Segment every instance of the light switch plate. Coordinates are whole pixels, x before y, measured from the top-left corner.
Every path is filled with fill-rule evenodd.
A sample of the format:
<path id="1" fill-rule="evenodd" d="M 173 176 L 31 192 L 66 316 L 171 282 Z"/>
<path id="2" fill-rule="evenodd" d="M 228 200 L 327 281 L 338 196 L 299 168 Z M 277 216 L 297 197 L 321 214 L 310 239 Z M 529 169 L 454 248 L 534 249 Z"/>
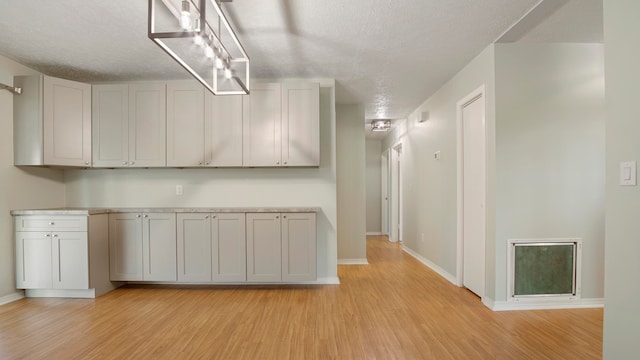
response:
<path id="1" fill-rule="evenodd" d="M 633 186 L 637 185 L 636 174 L 636 161 L 626 161 L 620 163 L 620 186 Z"/>

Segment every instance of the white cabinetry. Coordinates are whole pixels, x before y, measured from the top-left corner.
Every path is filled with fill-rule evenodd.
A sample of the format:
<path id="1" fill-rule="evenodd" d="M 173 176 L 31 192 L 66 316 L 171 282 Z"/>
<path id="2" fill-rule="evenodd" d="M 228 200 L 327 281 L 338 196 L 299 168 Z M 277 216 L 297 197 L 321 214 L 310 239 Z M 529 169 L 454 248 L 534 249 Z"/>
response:
<path id="1" fill-rule="evenodd" d="M 217 214 L 195 213 L 181 213 L 177 215 L 178 230 L 177 234 L 178 250 L 178 281 L 187 282 L 242 282 L 246 281 L 245 242 L 245 213 L 221 213 Z"/>
<path id="2" fill-rule="evenodd" d="M 93 167 L 166 167 L 166 91 L 164 83 L 140 83 L 138 84 L 93 85 L 93 137 L 97 142 L 93 148 L 94 158 Z"/>
<path id="3" fill-rule="evenodd" d="M 91 85 L 47 76 L 38 76 L 14 76 L 14 85 L 23 88 L 23 93 L 13 97 L 14 103 L 14 165 L 44 165 L 82 167 L 90 166 L 91 162 Z"/>
<path id="4" fill-rule="evenodd" d="M 315 213 L 250 213 L 246 214 L 247 226 L 247 281 L 252 282 L 307 281 L 316 280 L 316 218 Z"/>
<path id="5" fill-rule="evenodd" d="M 207 92 L 205 98 L 205 115 L 207 127 L 206 150 L 206 162 L 208 166 L 217 167 L 243 167 L 243 102 L 248 100 L 248 96 L 237 95 L 227 96 L 215 96 Z"/>
<path id="6" fill-rule="evenodd" d="M 194 81 L 175 81 L 167 83 L 167 166 L 188 167 L 205 166 L 205 140 L 204 93 L 203 86 Z"/>
<path id="7" fill-rule="evenodd" d="M 319 166 L 319 83 L 259 83 L 252 86 L 251 94 L 245 102 L 243 114 L 244 137 L 243 142 L 243 165 L 248 167 L 253 166 Z"/>
<path id="8" fill-rule="evenodd" d="M 316 262 L 317 253 L 316 236 L 316 213 L 282 213 L 282 281 L 289 282 L 312 280 L 317 279 Z"/>
<path id="9" fill-rule="evenodd" d="M 116 281 L 176 281 L 176 220 L 175 213 L 118 213 L 109 215 L 109 246 L 110 272 L 111 280 Z"/>
<path id="10" fill-rule="evenodd" d="M 243 96 L 215 96 L 208 92 L 198 83 L 194 81 L 174 81 L 167 84 L 167 165 L 178 167 L 242 167 L 242 126 Z"/>
<path id="11" fill-rule="evenodd" d="M 35 215 L 15 216 L 16 268 L 16 287 L 20 289 L 61 290 L 89 290 L 72 294 L 79 297 L 94 297 L 115 288 L 108 280 L 107 241 L 107 214 L 87 216 L 55 216 Z M 27 296 L 48 296 L 52 293 L 27 292 Z M 60 292 L 53 295 L 69 295 L 69 293 Z"/>

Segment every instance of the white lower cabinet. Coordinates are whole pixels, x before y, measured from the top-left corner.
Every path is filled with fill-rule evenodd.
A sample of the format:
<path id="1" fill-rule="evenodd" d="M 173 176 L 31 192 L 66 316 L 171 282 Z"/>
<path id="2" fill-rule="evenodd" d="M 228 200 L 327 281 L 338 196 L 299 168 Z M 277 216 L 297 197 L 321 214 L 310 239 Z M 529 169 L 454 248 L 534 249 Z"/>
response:
<path id="1" fill-rule="evenodd" d="M 316 263 L 317 252 L 316 237 L 316 213 L 282 213 L 282 281 L 290 282 L 315 280 L 317 278 Z"/>
<path id="2" fill-rule="evenodd" d="M 316 213 L 229 213 L 114 213 L 109 216 L 110 261 L 111 281 L 163 281 L 183 283 L 266 283 L 312 281 L 316 279 Z"/>
<path id="3" fill-rule="evenodd" d="M 15 217 L 16 287 L 20 289 L 27 289 L 27 296 L 54 296 L 95 297 L 114 288 L 108 279 L 107 240 L 107 214 L 87 216 L 33 216 L 27 215 Z M 88 290 L 83 292 L 50 292 L 53 290 Z"/>
<path id="4" fill-rule="evenodd" d="M 178 281 L 183 282 L 246 282 L 245 241 L 245 213 L 217 213 L 213 214 L 193 213 L 181 213 L 177 215 L 178 229 L 177 235 L 178 249 Z"/>
<path id="5" fill-rule="evenodd" d="M 316 264 L 316 213 L 247 213 L 247 281 L 252 282 L 284 282 L 311 281 L 317 279 Z"/>
<path id="6" fill-rule="evenodd" d="M 176 224 L 176 213 L 115 213 L 109 215 L 109 240 L 110 276 L 112 281 L 177 281 Z"/>

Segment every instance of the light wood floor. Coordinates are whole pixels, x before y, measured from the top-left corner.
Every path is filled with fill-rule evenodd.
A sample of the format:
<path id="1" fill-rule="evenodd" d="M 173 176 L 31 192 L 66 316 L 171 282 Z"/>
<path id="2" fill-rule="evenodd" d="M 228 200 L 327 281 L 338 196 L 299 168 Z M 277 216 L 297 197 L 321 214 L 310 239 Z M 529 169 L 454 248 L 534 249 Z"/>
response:
<path id="1" fill-rule="evenodd" d="M 273 287 L 195 287 L 131 286 L 119 289 L 96 299 L 25 299 L 0 307 L 0 359 L 438 359 L 601 359 L 602 345 L 602 309 L 507 312 L 492 312 L 481 304 L 479 299 L 470 292 L 452 285 L 402 251 L 398 245 L 391 244 L 381 237 L 369 237 L 367 244 L 369 265 L 339 266 L 340 285 Z"/>

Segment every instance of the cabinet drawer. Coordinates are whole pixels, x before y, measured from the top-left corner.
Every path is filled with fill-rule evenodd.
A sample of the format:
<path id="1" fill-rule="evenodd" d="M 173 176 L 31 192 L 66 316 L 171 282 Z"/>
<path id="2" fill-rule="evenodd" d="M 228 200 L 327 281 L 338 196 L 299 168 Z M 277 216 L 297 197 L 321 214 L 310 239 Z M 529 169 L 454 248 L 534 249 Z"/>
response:
<path id="1" fill-rule="evenodd" d="M 15 216 L 15 231 L 87 231 L 87 216 Z"/>

